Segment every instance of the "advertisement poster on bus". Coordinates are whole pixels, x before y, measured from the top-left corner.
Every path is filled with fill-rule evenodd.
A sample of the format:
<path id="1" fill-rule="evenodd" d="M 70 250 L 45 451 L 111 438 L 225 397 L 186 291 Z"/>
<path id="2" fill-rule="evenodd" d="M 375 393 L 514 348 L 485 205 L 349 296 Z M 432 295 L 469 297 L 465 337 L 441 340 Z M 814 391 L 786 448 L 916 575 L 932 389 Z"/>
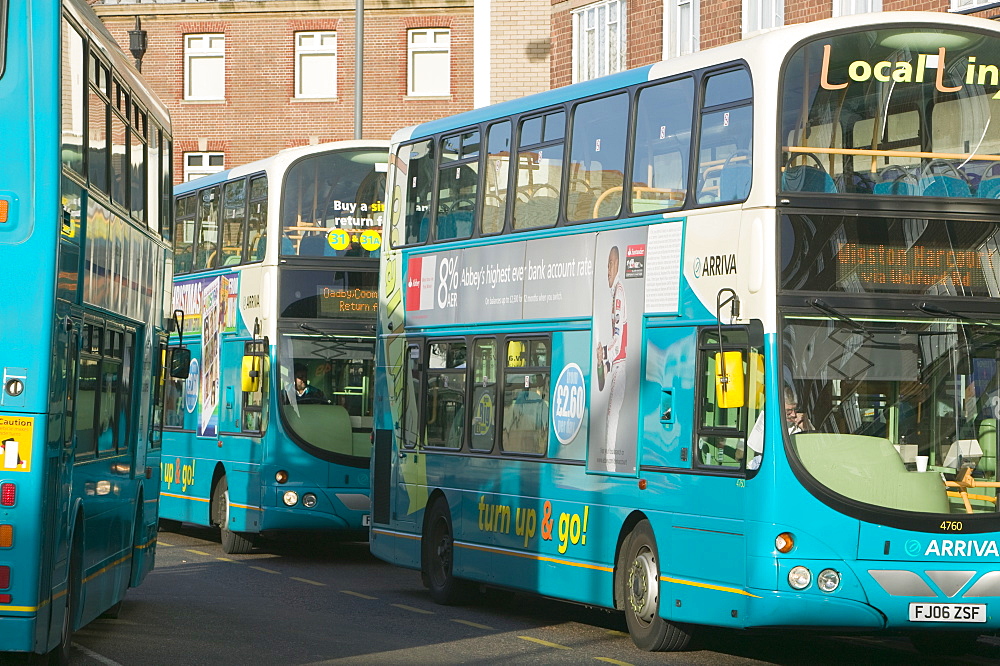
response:
<path id="1" fill-rule="evenodd" d="M 201 352 L 198 366 L 198 436 L 215 437 L 218 427 L 218 411 L 221 379 L 220 354 L 223 333 L 236 332 L 237 306 L 239 276 L 235 274 L 193 280 L 175 285 L 173 295 L 173 308 L 184 311 L 183 330 L 185 337 L 200 334 Z"/>
<path id="2" fill-rule="evenodd" d="M 591 439 L 588 449 L 587 466 L 590 471 L 633 475 L 637 469 L 637 429 L 638 391 L 641 368 L 641 347 L 645 292 L 647 241 L 646 228 L 601 233 L 597 236 L 594 265 L 597 276 L 593 282 L 593 333 L 594 355 L 590 386 L 590 427 Z"/>

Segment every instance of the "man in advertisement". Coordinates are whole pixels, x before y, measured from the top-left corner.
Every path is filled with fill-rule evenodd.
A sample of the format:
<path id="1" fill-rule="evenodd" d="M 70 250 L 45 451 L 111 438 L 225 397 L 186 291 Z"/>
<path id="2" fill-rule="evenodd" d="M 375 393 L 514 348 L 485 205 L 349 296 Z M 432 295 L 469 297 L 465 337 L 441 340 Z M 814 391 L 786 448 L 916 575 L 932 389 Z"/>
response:
<path id="1" fill-rule="evenodd" d="M 606 384 L 608 389 L 604 461 L 610 471 L 618 468 L 617 451 L 618 421 L 625 395 L 626 383 L 626 354 L 628 329 L 624 286 L 619 276 L 620 260 L 620 251 L 616 244 L 610 248 L 608 260 L 608 284 L 611 290 L 611 306 L 610 310 L 611 338 L 605 345 L 599 341 L 596 347 L 596 363 L 598 390 L 604 392 Z"/>

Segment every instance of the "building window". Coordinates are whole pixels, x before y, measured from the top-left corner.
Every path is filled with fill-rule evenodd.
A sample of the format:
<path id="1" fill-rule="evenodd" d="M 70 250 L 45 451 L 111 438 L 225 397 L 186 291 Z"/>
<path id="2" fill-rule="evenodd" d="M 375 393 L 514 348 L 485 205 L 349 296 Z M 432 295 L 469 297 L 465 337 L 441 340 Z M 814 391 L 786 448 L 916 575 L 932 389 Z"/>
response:
<path id="1" fill-rule="evenodd" d="M 995 0 L 951 0 L 950 5 L 951 11 L 960 12 L 972 11 L 976 8 L 994 4 Z M 881 2 L 878 2 L 879 8 L 881 8 Z"/>
<path id="2" fill-rule="evenodd" d="M 743 34 L 747 35 L 759 31 L 778 27 L 784 25 L 784 0 L 743 0 Z"/>
<path id="3" fill-rule="evenodd" d="M 665 28 L 664 50 L 663 55 L 664 59 L 689 54 L 699 50 L 699 25 L 699 7 L 698 0 L 666 0 L 664 7 L 665 14 L 664 21 Z"/>
<path id="4" fill-rule="evenodd" d="M 834 17 L 851 15 L 882 11 L 882 0 L 834 0 L 833 7 L 833 15 Z M 975 3 L 965 0 L 971 4 Z"/>
<path id="5" fill-rule="evenodd" d="M 218 152 L 190 152 L 184 154 L 184 181 L 189 181 L 207 175 L 213 174 L 223 170 L 224 166 L 224 153 Z"/>
<path id="6" fill-rule="evenodd" d="M 335 32 L 325 31 L 321 32 L 295 32 L 295 97 L 300 98 L 335 98 L 337 93 L 337 36 Z"/>
<path id="7" fill-rule="evenodd" d="M 625 3 L 621 0 L 605 0 L 584 7 L 573 12 L 574 50 L 574 82 L 583 81 L 625 70 Z"/>
<path id="8" fill-rule="evenodd" d="M 221 100 L 225 98 L 225 36 L 221 34 L 192 34 L 184 36 L 185 80 L 184 100 Z"/>
<path id="9" fill-rule="evenodd" d="M 413 96 L 445 96 L 450 94 L 450 29 L 414 29 L 408 31 L 408 85 L 407 94 Z"/>

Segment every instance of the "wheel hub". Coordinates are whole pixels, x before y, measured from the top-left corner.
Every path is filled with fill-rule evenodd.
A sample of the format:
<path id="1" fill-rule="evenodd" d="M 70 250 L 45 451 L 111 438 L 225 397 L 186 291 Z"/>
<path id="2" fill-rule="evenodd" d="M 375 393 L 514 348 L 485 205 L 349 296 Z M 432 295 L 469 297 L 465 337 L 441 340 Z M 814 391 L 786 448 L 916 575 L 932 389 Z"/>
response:
<path id="1" fill-rule="evenodd" d="M 627 586 L 631 610 L 637 618 L 647 623 L 653 620 L 656 609 L 658 597 L 658 575 L 655 561 L 652 554 L 649 550 L 644 550 L 636 555 L 628 573 L 628 582 Z"/>

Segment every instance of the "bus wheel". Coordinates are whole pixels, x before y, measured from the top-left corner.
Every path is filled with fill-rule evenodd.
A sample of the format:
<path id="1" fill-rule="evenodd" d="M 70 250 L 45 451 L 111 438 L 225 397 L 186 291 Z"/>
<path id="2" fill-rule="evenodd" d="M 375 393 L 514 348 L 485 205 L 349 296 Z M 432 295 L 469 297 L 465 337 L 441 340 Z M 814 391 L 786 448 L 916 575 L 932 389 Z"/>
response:
<path id="1" fill-rule="evenodd" d="M 666 621 L 659 615 L 660 595 L 660 574 L 658 553 L 654 537 L 649 522 L 644 520 L 638 523 L 623 545 L 619 557 L 619 567 L 624 577 L 624 600 L 626 620 L 631 638 L 639 648 L 649 651 L 677 651 L 686 648 L 692 635 L 688 629 Z"/>
<path id="2" fill-rule="evenodd" d="M 427 521 L 421 544 L 423 574 L 432 598 L 436 603 L 444 605 L 456 605 L 467 601 L 471 587 L 468 582 L 457 579 L 452 575 L 454 547 L 450 514 L 447 503 L 439 499 L 433 503 L 429 510 Z"/>
<path id="3" fill-rule="evenodd" d="M 244 533 L 228 530 L 229 516 L 229 503 L 227 478 L 224 476 L 219 479 L 215 487 L 212 504 L 213 520 L 220 528 L 221 543 L 223 551 L 228 554 L 245 554 L 250 553 L 253 547 L 253 539 Z"/>
<path id="4" fill-rule="evenodd" d="M 911 634 L 910 639 L 915 649 L 924 654 L 935 656 L 942 656 L 947 655 L 958 656 L 969 653 L 974 652 L 977 645 L 979 636 L 975 633 L 951 631 L 925 631 Z"/>

